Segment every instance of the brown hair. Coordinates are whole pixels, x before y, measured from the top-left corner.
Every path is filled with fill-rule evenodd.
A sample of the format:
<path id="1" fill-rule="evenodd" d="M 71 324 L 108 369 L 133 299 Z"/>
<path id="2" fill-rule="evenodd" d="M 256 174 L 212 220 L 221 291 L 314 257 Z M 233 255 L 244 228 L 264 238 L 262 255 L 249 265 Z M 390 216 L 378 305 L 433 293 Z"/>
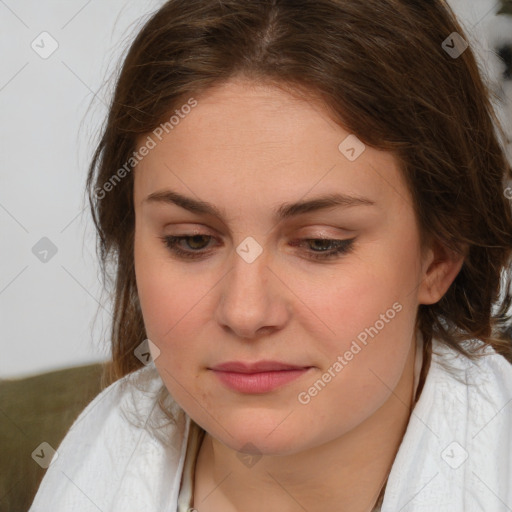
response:
<path id="1" fill-rule="evenodd" d="M 128 51 L 118 78 L 108 117 L 89 169 L 87 191 L 98 238 L 98 253 L 105 285 L 109 277 L 107 265 L 113 263 L 114 312 L 111 335 L 112 358 L 104 380 L 108 384 L 142 366 L 133 351 L 146 337 L 135 281 L 133 248 L 134 234 L 133 173 L 125 171 L 112 187 L 105 186 L 118 170 L 133 162 L 137 138 L 154 130 L 190 97 L 238 76 L 314 95 L 322 101 L 337 122 L 369 146 L 395 153 L 411 193 L 423 243 L 433 238 L 459 253 L 466 254 L 464 265 L 444 297 L 436 304 L 418 306 L 417 325 L 424 337 L 426 354 L 430 355 L 433 336 L 469 357 L 478 355 L 463 343 L 476 337 L 512 361 L 512 343 L 504 334 L 510 300 L 508 267 L 512 249 L 512 213 L 503 189 L 512 173 L 503 148 L 505 135 L 491 104 L 492 90 L 482 77 L 471 46 L 456 58 L 443 49 L 443 42 L 455 31 L 467 40 L 449 5 L 439 0 L 170 0 L 147 21 Z"/>

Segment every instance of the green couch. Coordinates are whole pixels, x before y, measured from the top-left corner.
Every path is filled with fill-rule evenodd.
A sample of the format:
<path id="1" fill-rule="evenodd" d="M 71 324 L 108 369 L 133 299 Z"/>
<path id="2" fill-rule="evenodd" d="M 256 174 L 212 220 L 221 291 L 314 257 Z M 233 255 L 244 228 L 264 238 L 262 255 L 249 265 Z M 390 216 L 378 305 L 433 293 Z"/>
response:
<path id="1" fill-rule="evenodd" d="M 13 380 L 0 379 L 0 512 L 27 512 L 46 470 L 38 464 L 32 454 L 41 443 L 46 442 L 56 450 L 71 425 L 88 403 L 101 391 L 102 363 L 50 372 L 26 378 Z"/>

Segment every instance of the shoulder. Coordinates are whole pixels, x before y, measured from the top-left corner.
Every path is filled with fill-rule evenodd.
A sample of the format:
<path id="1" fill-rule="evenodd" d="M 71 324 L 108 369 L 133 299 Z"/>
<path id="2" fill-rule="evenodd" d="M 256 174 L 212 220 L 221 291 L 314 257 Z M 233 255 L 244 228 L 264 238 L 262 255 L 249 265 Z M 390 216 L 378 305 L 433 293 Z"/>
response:
<path id="1" fill-rule="evenodd" d="M 483 458 L 494 463 L 496 468 L 502 463 L 512 480 L 512 390 L 512 365 L 502 356 L 496 353 L 490 346 L 486 346 L 479 340 L 472 340 L 464 345 L 469 351 L 478 354 L 474 360 L 464 356 L 452 348 L 438 342 L 434 343 L 433 348 L 431 374 L 426 378 L 431 380 L 425 387 L 426 394 L 424 400 L 417 412 L 425 415 L 431 425 L 440 432 L 457 440 L 462 439 L 468 456 L 475 462 Z"/>
<path id="2" fill-rule="evenodd" d="M 434 384 L 450 390 L 455 396 L 464 395 L 468 406 L 474 401 L 478 401 L 481 407 L 490 406 L 498 413 L 508 401 L 512 400 L 512 364 L 502 356 L 496 353 L 492 347 L 486 346 L 479 340 L 471 340 L 465 344 L 465 348 L 479 355 L 473 360 L 467 358 L 450 347 L 435 341 L 433 345 L 432 362 L 431 389 Z M 503 411 L 505 416 L 512 420 L 512 408 Z M 478 411 L 473 411 L 472 419 L 477 421 Z"/>
<path id="3" fill-rule="evenodd" d="M 105 389 L 86 407 L 75 421 L 60 444 L 39 488 L 29 512 L 36 512 L 51 509 L 56 512 L 73 509 L 84 511 L 101 509 L 105 511 L 123 508 L 119 504 L 130 497 L 129 507 L 140 502 L 140 509 L 153 510 L 147 506 L 153 500 L 159 500 L 162 490 L 160 479 L 165 476 L 169 484 L 178 472 L 189 422 L 188 417 L 170 397 L 154 365 L 148 365 L 118 380 Z M 169 415 L 165 414 L 159 405 L 162 396 Z"/>
<path id="4" fill-rule="evenodd" d="M 492 510 L 498 512 L 509 510 L 504 504 L 512 505 L 512 393 L 512 364 L 476 339 L 467 345 L 470 349 L 479 348 L 480 356 L 472 360 L 434 339 L 431 364 L 422 393 L 411 414 L 410 420 L 392 468 L 382 510 L 386 512 L 399 509 L 405 512 L 415 512 L 464 510 L 470 512 L 481 510 Z"/>
<path id="5" fill-rule="evenodd" d="M 495 450 L 496 462 L 501 460 L 506 465 L 512 464 L 512 364 L 488 346 L 484 346 L 479 340 L 474 340 L 466 346 L 472 350 L 477 349 L 478 356 L 474 361 L 445 346 L 438 344 L 433 355 L 433 373 L 430 393 L 438 407 L 458 416 L 449 416 L 451 424 L 456 424 L 458 417 L 461 424 L 460 432 L 464 427 L 468 445 L 472 447 L 474 458 L 486 456 L 489 460 L 489 450 Z M 511 465 L 507 471 L 511 472 Z M 509 476 L 512 481 L 512 472 Z M 438 388 L 437 393 L 434 387 Z"/>

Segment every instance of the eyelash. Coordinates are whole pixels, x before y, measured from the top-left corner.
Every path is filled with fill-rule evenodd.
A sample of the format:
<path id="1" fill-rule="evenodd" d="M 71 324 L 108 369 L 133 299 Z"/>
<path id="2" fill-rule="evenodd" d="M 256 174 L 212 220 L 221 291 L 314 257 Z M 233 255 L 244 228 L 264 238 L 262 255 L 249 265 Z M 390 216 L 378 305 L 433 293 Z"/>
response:
<path id="1" fill-rule="evenodd" d="M 347 254 L 353 250 L 353 243 L 356 238 L 348 239 L 340 239 L 307 238 L 299 240 L 302 242 L 309 242 L 313 241 L 330 242 L 338 247 L 327 251 L 315 251 L 307 257 L 314 260 L 324 260 L 335 259 Z M 164 246 L 173 254 L 182 259 L 194 260 L 204 258 L 207 252 L 199 252 L 203 250 L 189 251 L 181 249 L 176 245 L 182 240 L 188 240 L 192 238 L 199 237 L 214 238 L 210 235 L 200 234 L 189 235 L 171 236 L 173 235 L 159 237 L 163 242 Z M 299 245 L 296 242 L 291 245 Z"/>

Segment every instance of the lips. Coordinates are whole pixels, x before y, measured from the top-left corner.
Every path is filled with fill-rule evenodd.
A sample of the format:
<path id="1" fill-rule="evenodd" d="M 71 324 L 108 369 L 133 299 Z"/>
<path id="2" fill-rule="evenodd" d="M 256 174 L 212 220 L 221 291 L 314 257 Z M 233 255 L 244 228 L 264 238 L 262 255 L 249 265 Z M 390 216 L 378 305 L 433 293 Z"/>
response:
<path id="1" fill-rule="evenodd" d="M 277 371 L 298 370 L 308 368 L 308 366 L 294 365 L 276 361 L 260 361 L 253 363 L 247 363 L 235 361 L 220 364 L 213 367 L 212 370 L 239 373 L 256 373 Z"/>
<path id="2" fill-rule="evenodd" d="M 253 394 L 258 394 L 267 393 L 288 384 L 306 374 L 311 367 L 307 366 L 294 365 L 276 361 L 260 361 L 253 363 L 247 363 L 234 361 L 220 364 L 210 368 L 219 381 L 232 390 L 240 393 Z"/>

